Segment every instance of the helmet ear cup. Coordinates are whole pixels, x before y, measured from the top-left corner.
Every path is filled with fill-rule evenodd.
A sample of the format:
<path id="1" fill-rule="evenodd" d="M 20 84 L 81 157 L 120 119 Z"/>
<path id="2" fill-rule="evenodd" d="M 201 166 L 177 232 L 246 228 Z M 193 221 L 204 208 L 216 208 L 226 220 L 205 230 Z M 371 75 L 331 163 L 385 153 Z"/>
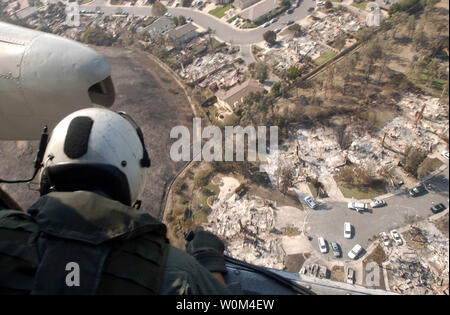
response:
<path id="1" fill-rule="evenodd" d="M 47 174 L 46 169 L 41 174 L 39 191 L 41 196 L 43 196 L 47 194 L 51 191 L 51 185 Z"/>

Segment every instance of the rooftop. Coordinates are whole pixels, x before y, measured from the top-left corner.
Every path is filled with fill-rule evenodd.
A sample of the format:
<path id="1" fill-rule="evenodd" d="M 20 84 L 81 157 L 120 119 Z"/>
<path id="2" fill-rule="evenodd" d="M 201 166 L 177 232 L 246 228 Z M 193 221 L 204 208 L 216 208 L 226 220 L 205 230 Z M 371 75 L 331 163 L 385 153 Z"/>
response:
<path id="1" fill-rule="evenodd" d="M 240 14 L 242 18 L 254 21 L 255 20 L 267 13 L 273 10 L 279 6 L 277 0 L 263 0 L 243 10 Z"/>
<path id="2" fill-rule="evenodd" d="M 264 91 L 264 87 L 255 80 L 247 80 L 241 84 L 237 85 L 226 91 L 220 89 L 216 94 L 217 97 L 230 105 L 234 105 L 235 103 L 240 101 L 251 92 L 260 92 Z"/>

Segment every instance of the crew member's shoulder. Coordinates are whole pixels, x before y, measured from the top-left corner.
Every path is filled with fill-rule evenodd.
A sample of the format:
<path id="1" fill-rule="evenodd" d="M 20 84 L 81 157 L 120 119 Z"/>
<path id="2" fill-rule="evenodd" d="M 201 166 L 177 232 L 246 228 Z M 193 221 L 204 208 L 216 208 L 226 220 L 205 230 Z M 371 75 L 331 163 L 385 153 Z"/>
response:
<path id="1" fill-rule="evenodd" d="M 2 210 L 0 213 L 0 294 L 27 294 L 31 288 L 34 273 L 39 263 L 38 251 L 34 240 L 37 235 L 39 230 L 37 225 L 29 215 L 21 211 L 13 210 Z"/>
<path id="2" fill-rule="evenodd" d="M 17 230 L 24 231 L 32 233 L 36 233 L 38 231 L 38 227 L 32 217 L 26 213 L 18 210 L 0 210 L 0 229 Z"/>

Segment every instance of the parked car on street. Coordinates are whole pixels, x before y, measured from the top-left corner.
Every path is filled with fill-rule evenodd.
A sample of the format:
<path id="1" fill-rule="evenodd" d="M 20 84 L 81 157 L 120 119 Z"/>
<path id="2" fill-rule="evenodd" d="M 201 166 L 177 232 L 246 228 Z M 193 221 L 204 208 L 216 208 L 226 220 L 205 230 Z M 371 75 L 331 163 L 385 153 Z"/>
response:
<path id="1" fill-rule="evenodd" d="M 314 7 L 310 7 L 306 10 L 309 12 L 310 12 L 314 11 Z"/>
<path id="2" fill-rule="evenodd" d="M 355 211 L 361 212 L 367 210 L 368 210 L 368 205 L 364 203 L 358 202 L 349 202 L 348 204 L 348 208 L 352 210 L 357 210 Z"/>
<path id="3" fill-rule="evenodd" d="M 273 31 L 276 33 L 277 33 L 281 32 L 281 28 L 278 28 Z"/>
<path id="4" fill-rule="evenodd" d="M 383 200 L 375 200 L 370 203 L 370 205 L 373 209 L 374 208 L 382 207 L 387 205 L 385 201 Z"/>
<path id="5" fill-rule="evenodd" d="M 317 4 L 317 6 L 322 6 L 326 3 L 323 1 L 318 1 Z"/>
<path id="6" fill-rule="evenodd" d="M 268 23 L 272 24 L 278 21 L 278 18 L 274 18 Z"/>
<path id="7" fill-rule="evenodd" d="M 317 205 L 313 199 L 310 197 L 308 196 L 304 198 L 304 200 L 308 206 L 312 209 L 314 209 L 318 206 Z"/>
<path id="8" fill-rule="evenodd" d="M 435 214 L 439 213 L 445 210 L 446 208 L 444 204 L 440 203 L 431 207 L 431 211 Z"/>
<path id="9" fill-rule="evenodd" d="M 323 237 L 318 237 L 318 240 L 319 248 L 322 254 L 323 253 L 327 253 L 328 251 L 328 247 L 326 242 Z"/>
<path id="10" fill-rule="evenodd" d="M 350 239 L 352 236 L 352 228 L 350 222 L 345 222 L 344 225 L 344 238 Z"/>
<path id="11" fill-rule="evenodd" d="M 358 244 L 356 244 L 351 250 L 350 252 L 349 250 L 348 257 L 351 259 L 356 259 L 359 254 L 360 254 L 362 250 L 362 246 Z"/>
<path id="12" fill-rule="evenodd" d="M 441 154 L 442 156 L 448 160 L 449 160 L 449 151 L 442 151 Z"/>
<path id="13" fill-rule="evenodd" d="M 424 187 L 422 186 L 424 185 L 419 185 L 419 186 L 412 188 L 414 189 L 409 190 L 409 195 L 413 197 L 414 197 L 418 196 L 422 194 L 426 191 Z"/>
<path id="14" fill-rule="evenodd" d="M 382 240 L 384 245 L 387 246 L 389 246 L 390 242 L 390 240 L 386 232 L 381 232 L 380 235 L 381 240 Z"/>
<path id="15" fill-rule="evenodd" d="M 287 14 L 291 14 L 295 11 L 293 10 L 295 9 L 291 8 L 287 10 Z"/>
<path id="16" fill-rule="evenodd" d="M 265 28 L 269 26 L 270 26 L 270 22 L 267 22 L 262 25 L 264 28 Z"/>
<path id="17" fill-rule="evenodd" d="M 391 230 L 390 233 L 392 237 L 397 245 L 402 245 L 403 243 L 403 241 L 400 235 L 397 230 L 393 229 L 395 230 Z"/>
<path id="18" fill-rule="evenodd" d="M 331 246 L 333 253 L 333 255 L 337 258 L 341 257 L 341 251 L 339 245 L 335 242 L 331 242 Z"/>
<path id="19" fill-rule="evenodd" d="M 290 20 L 286 22 L 286 25 L 290 25 L 294 23 L 294 21 L 292 20 Z"/>

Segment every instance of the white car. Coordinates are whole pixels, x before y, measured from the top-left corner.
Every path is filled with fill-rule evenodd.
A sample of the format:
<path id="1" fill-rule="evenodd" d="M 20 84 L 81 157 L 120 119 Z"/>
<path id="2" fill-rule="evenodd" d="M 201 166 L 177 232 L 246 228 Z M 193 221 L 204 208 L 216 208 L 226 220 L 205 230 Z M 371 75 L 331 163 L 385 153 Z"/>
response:
<path id="1" fill-rule="evenodd" d="M 380 237 L 383 242 L 385 246 L 389 246 L 390 242 L 390 240 L 386 232 L 381 232 L 380 235 Z"/>
<path id="2" fill-rule="evenodd" d="M 281 32 L 281 28 L 278 28 L 273 31 L 276 33 L 277 33 Z"/>
<path id="3" fill-rule="evenodd" d="M 326 3 L 323 1 L 318 1 L 317 4 L 317 6 L 322 6 Z"/>
<path id="4" fill-rule="evenodd" d="M 344 238 L 352 238 L 352 224 L 351 226 L 350 222 L 345 222 L 344 225 Z"/>
<path id="5" fill-rule="evenodd" d="M 274 18 L 268 23 L 272 24 L 278 21 L 278 18 Z"/>
<path id="6" fill-rule="evenodd" d="M 368 209 L 368 205 L 364 203 L 358 202 L 349 202 L 348 204 L 348 208 L 354 210 L 358 211 L 363 211 Z"/>
<path id="7" fill-rule="evenodd" d="M 449 152 L 447 151 L 443 151 L 442 150 L 441 155 L 447 159 L 448 161 L 449 159 Z"/>
<path id="8" fill-rule="evenodd" d="M 375 200 L 371 202 L 370 205 L 373 208 L 381 207 L 386 205 L 386 202 L 383 200 Z"/>
<path id="9" fill-rule="evenodd" d="M 322 254 L 323 253 L 327 253 L 328 251 L 328 247 L 326 242 L 323 237 L 318 237 L 319 248 Z"/>
<path id="10" fill-rule="evenodd" d="M 262 25 L 264 28 L 265 28 L 269 26 L 270 26 L 270 22 L 267 22 Z"/>
<path id="11" fill-rule="evenodd" d="M 352 236 L 352 228 L 350 222 L 345 222 L 344 225 L 344 238 L 350 239 Z"/>
<path id="12" fill-rule="evenodd" d="M 403 241 L 400 235 L 397 230 L 391 230 L 390 233 L 392 237 L 397 245 L 402 245 L 403 243 Z"/>
<path id="13" fill-rule="evenodd" d="M 317 206 L 317 205 L 311 197 L 308 196 L 304 198 L 304 200 L 311 209 L 315 209 Z"/>
<path id="14" fill-rule="evenodd" d="M 361 253 L 362 249 L 361 245 L 357 244 L 351 249 L 353 250 L 349 251 L 348 256 L 350 259 L 354 259 Z"/>
<path id="15" fill-rule="evenodd" d="M 165 16 L 170 18 L 171 16 L 172 18 L 172 14 L 168 12 L 164 14 L 166 15 Z"/>

